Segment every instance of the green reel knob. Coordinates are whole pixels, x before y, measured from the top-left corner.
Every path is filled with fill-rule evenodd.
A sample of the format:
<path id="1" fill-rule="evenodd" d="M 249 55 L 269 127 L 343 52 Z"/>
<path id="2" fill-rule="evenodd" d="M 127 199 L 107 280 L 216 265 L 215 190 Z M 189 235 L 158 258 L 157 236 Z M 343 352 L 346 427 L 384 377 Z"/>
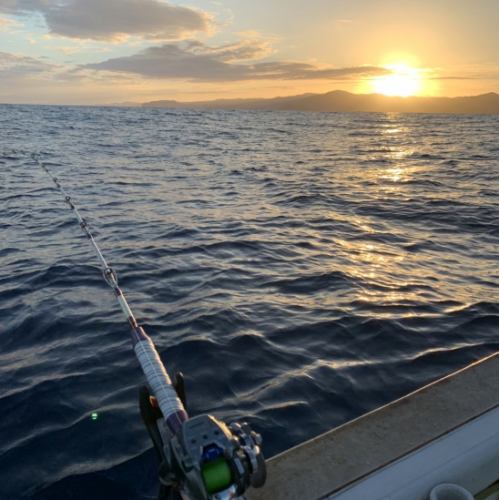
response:
<path id="1" fill-rule="evenodd" d="M 201 470 L 203 479 L 207 492 L 210 494 L 216 493 L 228 488 L 232 483 L 232 471 L 224 458 L 220 458 L 213 461 L 208 462 L 203 465 Z"/>

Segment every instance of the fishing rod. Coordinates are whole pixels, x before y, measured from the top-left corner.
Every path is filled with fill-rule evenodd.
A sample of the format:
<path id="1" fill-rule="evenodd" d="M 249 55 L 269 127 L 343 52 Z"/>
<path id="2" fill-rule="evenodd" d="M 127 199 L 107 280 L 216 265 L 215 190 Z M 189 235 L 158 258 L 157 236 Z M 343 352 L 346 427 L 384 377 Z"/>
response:
<path id="1" fill-rule="evenodd" d="M 141 389 L 139 399 L 141 414 L 159 459 L 160 500 L 179 498 L 187 500 L 226 500 L 243 499 L 245 491 L 250 487 L 262 487 L 266 478 L 266 468 L 261 446 L 261 436 L 250 429 L 247 423 L 232 423 L 228 425 L 212 416 L 205 414 L 189 417 L 185 408 L 185 395 L 182 375 L 178 376 L 173 384 L 152 341 L 135 317 L 118 282 L 117 273 L 106 261 L 90 230 L 89 224 L 81 215 L 73 201 L 60 182 L 49 170 L 46 163 L 40 161 L 39 155 L 33 155 L 33 159 L 48 175 L 62 194 L 66 203 L 75 215 L 82 230 L 89 240 L 98 258 L 105 282 L 112 288 L 122 311 L 130 325 L 133 349 L 145 376 L 147 386 Z"/>

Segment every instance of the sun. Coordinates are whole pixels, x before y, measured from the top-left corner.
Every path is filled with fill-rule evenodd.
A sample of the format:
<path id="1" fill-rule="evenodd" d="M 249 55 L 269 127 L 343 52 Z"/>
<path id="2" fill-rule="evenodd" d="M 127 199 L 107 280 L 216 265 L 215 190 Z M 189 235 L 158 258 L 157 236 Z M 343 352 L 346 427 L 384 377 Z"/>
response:
<path id="1" fill-rule="evenodd" d="M 407 97 L 421 94 L 423 89 L 423 77 L 422 70 L 410 66 L 406 64 L 391 64 L 384 67 L 391 72 L 389 74 L 373 78 L 369 82 L 373 91 L 382 94 L 389 96 L 396 96 Z"/>

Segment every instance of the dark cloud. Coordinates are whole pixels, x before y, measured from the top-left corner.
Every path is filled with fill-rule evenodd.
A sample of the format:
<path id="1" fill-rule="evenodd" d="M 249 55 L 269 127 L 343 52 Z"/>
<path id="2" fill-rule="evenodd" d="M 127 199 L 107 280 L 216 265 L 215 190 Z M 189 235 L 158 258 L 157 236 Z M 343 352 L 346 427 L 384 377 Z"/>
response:
<path id="1" fill-rule="evenodd" d="M 383 68 L 368 66 L 341 68 L 322 68 L 306 63 L 281 61 L 237 63 L 233 61 L 246 61 L 261 57 L 266 51 L 264 43 L 257 41 L 214 47 L 209 47 L 198 42 L 189 42 L 151 47 L 131 56 L 110 59 L 100 63 L 86 65 L 85 68 L 130 73 L 152 78 L 176 78 L 194 81 L 225 81 L 256 80 L 343 79 L 365 75 L 378 75 L 390 72 Z"/>
<path id="2" fill-rule="evenodd" d="M 197 31 L 207 31 L 210 26 L 210 18 L 206 13 L 189 8 L 171 5 L 163 1 L 157 0 L 64 0 L 60 1 L 40 0 L 0 0 L 0 11 L 10 14 L 25 14 L 31 12 L 38 12 L 43 16 L 48 27 L 52 33 L 68 37 L 86 39 L 105 40 L 114 39 L 128 35 L 138 35 L 146 38 L 167 39 L 178 39 Z"/>
<path id="3" fill-rule="evenodd" d="M 214 47 L 207 46 L 201 42 L 193 40 L 183 43 L 184 50 L 192 54 L 205 55 L 211 55 L 221 61 L 227 62 L 231 62 L 258 59 L 270 54 L 272 51 L 268 43 L 259 39 L 250 39 Z"/>

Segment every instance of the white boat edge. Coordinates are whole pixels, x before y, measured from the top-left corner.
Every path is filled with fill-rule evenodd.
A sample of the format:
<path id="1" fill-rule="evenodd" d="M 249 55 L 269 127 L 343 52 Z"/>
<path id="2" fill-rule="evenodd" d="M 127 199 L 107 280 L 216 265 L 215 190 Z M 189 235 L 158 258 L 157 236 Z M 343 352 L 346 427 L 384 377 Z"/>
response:
<path id="1" fill-rule="evenodd" d="M 499 479 L 499 390 L 497 384 L 499 377 L 499 353 L 495 353 L 406 396 L 282 453 L 268 460 L 268 479 L 264 488 L 251 491 L 247 496 L 248 500 L 311 500 L 318 499 L 345 500 L 428 500 L 431 488 L 441 483 L 457 483 L 476 495 Z"/>

